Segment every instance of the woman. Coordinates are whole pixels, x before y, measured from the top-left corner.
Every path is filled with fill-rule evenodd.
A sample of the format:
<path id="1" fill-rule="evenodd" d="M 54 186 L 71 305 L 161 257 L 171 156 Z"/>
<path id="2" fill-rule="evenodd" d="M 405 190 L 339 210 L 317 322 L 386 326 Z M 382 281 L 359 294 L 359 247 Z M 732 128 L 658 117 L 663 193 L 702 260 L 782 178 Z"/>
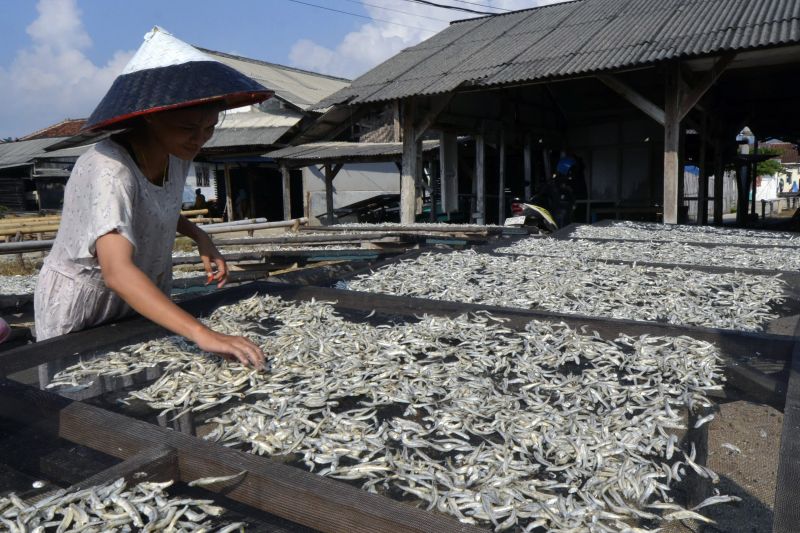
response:
<path id="1" fill-rule="evenodd" d="M 272 94 L 262 86 L 157 28 L 145 36 L 145 42 L 87 121 L 86 130 L 128 128 L 90 148 L 76 163 L 66 187 L 61 224 L 52 249 L 41 270 L 35 293 L 37 341 L 122 318 L 133 310 L 177 334 L 192 340 L 202 349 L 257 367 L 263 366 L 264 358 L 259 348 L 247 339 L 215 332 L 175 305 L 168 296 L 171 288 L 171 255 L 176 231 L 195 241 L 209 278 L 222 288 L 228 275 L 225 261 L 206 233 L 180 214 L 183 189 L 191 162 L 212 135 L 221 110 L 261 101 Z"/>

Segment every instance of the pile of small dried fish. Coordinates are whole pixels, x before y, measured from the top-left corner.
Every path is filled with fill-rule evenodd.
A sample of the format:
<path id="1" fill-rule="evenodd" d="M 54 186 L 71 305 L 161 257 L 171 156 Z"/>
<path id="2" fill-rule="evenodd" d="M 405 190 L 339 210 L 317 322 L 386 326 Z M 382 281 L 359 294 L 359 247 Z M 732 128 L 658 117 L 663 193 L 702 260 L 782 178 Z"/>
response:
<path id="1" fill-rule="evenodd" d="M 673 430 L 684 426 L 680 407 L 709 405 L 704 392 L 721 387 L 722 378 L 714 346 L 688 338 L 622 337 L 612 342 L 559 325 L 532 321 L 522 333 L 510 329 L 489 315 L 456 318 L 422 317 L 419 322 L 391 326 L 349 322 L 336 315 L 330 306 L 310 303 L 287 306 L 266 298 L 267 311 L 281 324 L 263 345 L 274 355 L 273 370 L 252 393 L 266 396 L 252 405 L 240 405 L 214 419 L 220 426 L 207 437 L 231 445 L 246 444 L 255 454 L 288 455 L 321 475 L 358 482 L 366 490 L 414 497 L 465 522 L 491 523 L 497 530 L 517 528 L 562 531 L 591 527 L 596 531 L 620 531 L 640 519 L 656 522 L 700 516 L 670 501 L 668 486 L 691 472 L 715 479 L 715 474 L 694 462 L 694 450 L 680 451 Z M 260 314 L 242 320 L 259 320 Z"/>
<path id="2" fill-rule="evenodd" d="M 268 251 L 283 251 L 287 252 L 292 251 L 323 250 L 337 250 L 352 249 L 354 246 L 334 245 L 301 245 L 297 244 L 287 245 L 274 245 L 265 244 L 261 245 L 226 247 L 220 246 L 219 249 L 224 256 L 241 253 L 254 253 Z M 173 251 L 173 257 L 196 257 L 198 254 L 195 249 L 190 251 Z"/>
<path id="3" fill-rule="evenodd" d="M 751 248 L 724 246 L 705 247 L 677 242 L 600 242 L 580 239 L 560 240 L 549 238 L 528 238 L 517 241 L 513 245 L 496 249 L 497 253 L 523 255 L 589 259 L 594 260 L 641 261 L 647 262 L 692 265 L 716 266 L 732 268 L 736 267 L 754 269 L 799 271 L 800 267 L 800 254 L 788 253 L 786 249 L 772 248 Z"/>
<path id="4" fill-rule="evenodd" d="M 209 320 L 229 332 L 247 332 L 272 360 L 272 373 L 250 373 L 247 384 L 237 391 L 248 400 L 211 420 L 218 426 L 206 437 L 233 446 L 244 446 L 254 453 L 278 456 L 323 475 L 356 483 L 369 491 L 421 501 L 464 522 L 493 526 L 496 530 L 555 531 L 632 531 L 632 523 L 647 528 L 668 520 L 705 519 L 696 509 L 732 499 L 715 495 L 694 510 L 673 503 L 668 488 L 689 474 L 716 479 L 715 473 L 696 463 L 694 449 L 681 450 L 673 431 L 685 427 L 683 409 L 711 405 L 705 392 L 720 388 L 723 380 L 715 347 L 687 337 L 621 337 L 613 341 L 558 325 L 533 321 L 522 331 L 513 330 L 488 314 L 449 318 L 425 316 L 411 323 L 373 325 L 341 318 L 330 304 L 318 302 L 285 302 L 275 297 L 257 296 L 217 310 Z M 204 385 L 182 371 L 204 357 L 196 351 L 174 355 L 185 363 L 167 366 L 162 382 L 175 381 L 175 396 Z M 149 359 L 148 349 L 167 350 L 155 341 L 129 350 Z M 192 392 L 179 403 L 183 409 L 206 405 Z"/>
<path id="5" fill-rule="evenodd" d="M 32 504 L 25 503 L 12 493 L 9 497 L 0 498 L 0 529 L 14 533 L 54 531 L 92 533 L 141 531 L 145 532 L 166 531 L 183 532 L 200 531 L 226 533 L 244 530 L 244 523 L 219 524 L 217 518 L 225 512 L 223 508 L 213 505 L 213 501 L 170 497 L 165 490 L 172 485 L 172 481 L 163 483 L 143 482 L 127 488 L 123 478 L 115 482 L 74 492 L 59 491 Z"/>
<path id="6" fill-rule="evenodd" d="M 441 254 L 423 254 L 414 259 L 390 264 L 338 286 L 363 291 L 492 305 L 542 309 L 555 312 L 626 319 L 656 321 L 687 325 L 754 331 L 762 329 L 765 323 L 778 317 L 769 306 L 783 301 L 785 283 L 777 277 L 732 273 L 711 273 L 689 270 L 610 264 L 573 257 L 563 258 L 514 256 L 482 254 L 470 250 Z"/>
<path id="7" fill-rule="evenodd" d="M 11 276 L 0 276 L 0 294 L 7 295 L 19 295 L 30 294 L 34 292 L 38 275 L 15 275 Z"/>
<path id="8" fill-rule="evenodd" d="M 433 230 L 441 231 L 442 230 L 452 230 L 455 225 L 448 223 L 416 223 L 406 224 L 387 222 L 374 224 L 368 223 L 351 223 L 337 224 L 337 228 L 346 228 L 355 232 L 362 230 L 382 230 L 391 231 L 401 229 L 418 231 Z M 504 227 L 490 224 L 485 225 L 475 224 L 457 224 L 459 231 L 467 231 L 484 232 L 489 228 L 501 228 Z M 324 227 L 319 231 L 325 231 Z"/>
<path id="9" fill-rule="evenodd" d="M 243 391 L 254 386 L 255 370 L 236 364 L 231 364 L 217 356 L 201 352 L 195 345 L 178 336 L 171 336 L 125 347 L 115 352 L 110 352 L 102 357 L 80 362 L 55 374 L 47 388 L 68 388 L 73 391 L 88 387 L 98 378 L 118 378 L 138 374 L 150 368 L 161 367 L 163 374 L 155 382 L 144 388 L 130 393 L 125 401 L 136 399 L 146 402 L 149 407 L 161 410 L 160 416 L 174 413 L 175 418 L 188 411 L 199 412 L 244 396 Z M 206 322 L 213 323 L 216 330 L 227 334 L 246 335 L 258 343 L 260 338 L 253 330 L 259 331 L 258 326 L 234 323 L 224 318 L 225 307 L 210 317 Z"/>
<path id="10" fill-rule="evenodd" d="M 797 233 L 742 229 L 736 228 L 724 228 L 708 226 L 676 225 L 622 221 L 606 226 L 593 226 L 585 225 L 577 227 L 570 235 L 574 238 L 609 239 L 626 239 L 650 241 L 655 240 L 732 244 L 781 245 L 786 246 L 800 246 L 800 237 Z"/>

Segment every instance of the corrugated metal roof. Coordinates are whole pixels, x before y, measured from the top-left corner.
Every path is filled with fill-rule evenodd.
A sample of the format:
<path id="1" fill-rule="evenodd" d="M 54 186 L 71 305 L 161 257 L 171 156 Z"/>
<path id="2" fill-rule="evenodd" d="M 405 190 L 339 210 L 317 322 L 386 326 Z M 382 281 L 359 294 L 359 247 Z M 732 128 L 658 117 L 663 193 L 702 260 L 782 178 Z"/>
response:
<path id="1" fill-rule="evenodd" d="M 0 143 L 0 168 L 5 168 L 24 165 L 32 163 L 35 158 L 46 154 L 45 148 L 67 138 L 62 136 L 61 138 L 47 138 L 23 141 Z"/>
<path id="2" fill-rule="evenodd" d="M 321 108 L 343 103 L 356 104 L 447 92 L 464 84 L 488 86 L 574 76 L 651 64 L 672 59 L 703 56 L 728 51 L 742 51 L 771 46 L 800 44 L 800 0 L 579 0 L 487 17 L 456 22 L 435 36 L 396 55 L 352 82 L 350 86 L 321 101 L 317 106 Z"/>
<path id="3" fill-rule="evenodd" d="M 303 110 L 312 109 L 316 103 L 348 85 L 350 81 L 346 79 L 329 76 L 284 66 L 200 48 L 205 52 L 222 62 L 252 78 L 275 91 L 276 96 Z"/>
<path id="4" fill-rule="evenodd" d="M 247 128 L 228 128 L 216 130 L 212 138 L 204 145 L 203 149 L 224 148 L 246 146 L 265 146 L 274 144 L 292 127 L 249 127 Z"/>
<path id="5" fill-rule="evenodd" d="M 267 111 L 253 110 L 245 112 L 229 112 L 225 114 L 223 120 L 218 124 L 212 137 L 204 146 L 204 148 L 223 148 L 237 146 L 253 146 L 274 144 L 289 130 L 302 120 L 304 114 L 290 109 L 271 109 Z"/>
<path id="6" fill-rule="evenodd" d="M 266 157 L 279 160 L 300 161 L 334 161 L 338 159 L 353 158 L 391 158 L 402 155 L 403 142 L 383 143 L 322 142 L 324 143 L 312 143 L 289 147 L 265 154 Z M 423 151 L 430 151 L 438 148 L 440 141 L 432 140 L 423 141 Z"/>

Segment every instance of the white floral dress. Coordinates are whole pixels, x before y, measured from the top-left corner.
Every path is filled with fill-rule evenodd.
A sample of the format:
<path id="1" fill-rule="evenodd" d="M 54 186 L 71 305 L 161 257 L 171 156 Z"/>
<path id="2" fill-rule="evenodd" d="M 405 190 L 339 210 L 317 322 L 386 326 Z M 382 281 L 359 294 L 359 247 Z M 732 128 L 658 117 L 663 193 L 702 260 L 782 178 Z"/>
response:
<path id="1" fill-rule="evenodd" d="M 130 241 L 134 248 L 133 261 L 165 294 L 169 295 L 172 281 L 172 251 L 182 199 L 182 193 L 191 162 L 170 156 L 168 178 L 163 187 L 151 183 L 141 172 L 125 148 L 109 138 L 95 145 L 78 159 L 66 187 L 61 223 L 51 251 L 46 259 L 39 275 L 34 298 L 36 338 L 42 340 L 118 319 L 132 313 L 131 307 L 105 285 L 96 255 L 95 245 L 98 238 L 115 230 Z"/>

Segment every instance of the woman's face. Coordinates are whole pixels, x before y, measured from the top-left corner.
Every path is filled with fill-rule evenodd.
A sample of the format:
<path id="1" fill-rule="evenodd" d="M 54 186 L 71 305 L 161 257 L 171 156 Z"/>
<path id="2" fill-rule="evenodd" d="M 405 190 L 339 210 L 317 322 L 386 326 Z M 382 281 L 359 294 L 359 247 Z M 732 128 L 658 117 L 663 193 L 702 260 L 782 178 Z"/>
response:
<path id="1" fill-rule="evenodd" d="M 172 155 L 184 160 L 193 160 L 205 143 L 211 138 L 218 120 L 219 112 L 213 107 L 206 107 L 179 109 L 157 113 L 145 118 L 150 134 Z"/>

